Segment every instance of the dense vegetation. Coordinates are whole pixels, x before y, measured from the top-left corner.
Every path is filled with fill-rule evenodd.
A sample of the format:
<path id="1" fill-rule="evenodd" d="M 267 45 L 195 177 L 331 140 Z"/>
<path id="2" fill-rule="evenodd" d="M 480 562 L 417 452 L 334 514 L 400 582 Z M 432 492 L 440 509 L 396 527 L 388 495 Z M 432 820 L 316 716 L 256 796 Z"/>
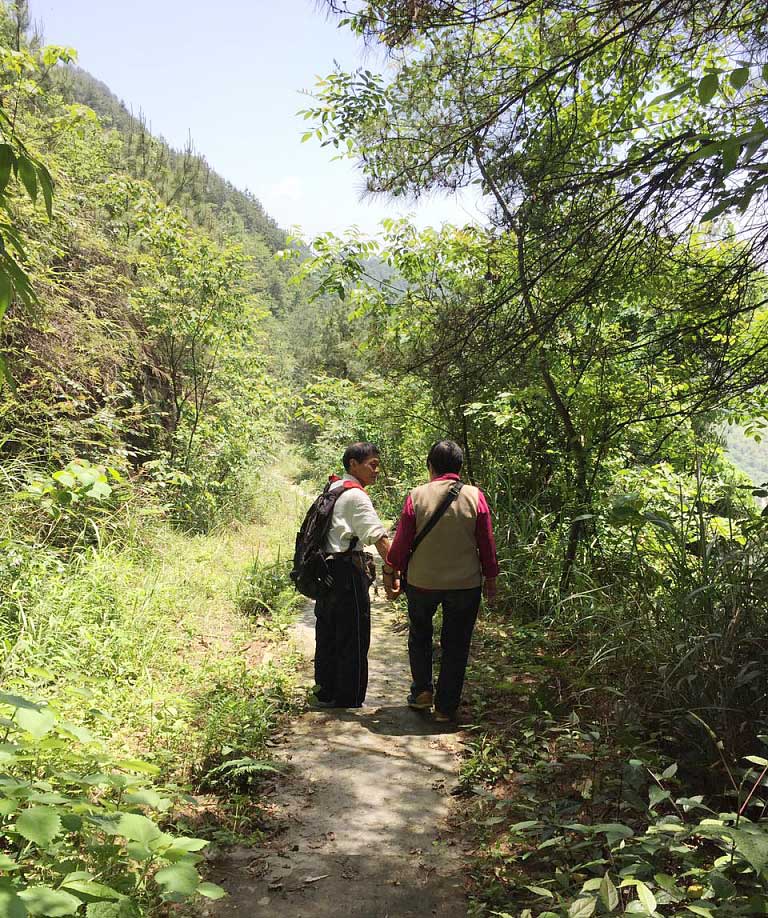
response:
<path id="1" fill-rule="evenodd" d="M 765 913 L 768 846 L 764 813 L 768 582 L 768 517 L 761 512 L 763 493 L 728 459 L 723 432 L 727 421 L 758 440 L 768 391 L 765 224 L 768 87 L 768 43 L 760 4 L 525 2 L 328 3 L 348 27 L 388 54 L 386 71 L 333 72 L 318 84 L 306 134 L 357 160 L 371 193 L 419 197 L 438 189 L 476 186 L 488 204 L 488 225 L 417 232 L 407 221 L 389 223 L 381 240 L 325 236 L 315 242 L 311 272 L 319 295 L 339 295 L 363 322 L 374 354 L 390 380 L 378 429 L 391 446 L 390 463 L 411 473 L 423 439 L 444 430 L 466 446 L 468 473 L 492 495 L 508 592 L 506 606 L 486 619 L 475 673 L 478 740 L 464 771 L 478 821 L 477 913 L 576 916 L 604 913 L 731 915 Z M 370 398 L 361 399 L 358 418 L 372 424 Z M 370 269 L 376 259 L 390 267 L 388 277 Z"/>
<path id="2" fill-rule="evenodd" d="M 71 68 L 72 50 L 43 47 L 27 35 L 24 4 L 0 7 L 0 236 L 0 312 L 4 381 L 0 396 L 0 448 L 2 455 L 0 542 L 0 916 L 85 914 L 126 918 L 187 897 L 222 895 L 198 870 L 204 846 L 255 834 L 258 802 L 248 790 L 271 770 L 264 746 L 280 717 L 298 700 L 288 653 L 271 663 L 270 643 L 282 640 L 294 596 L 285 589 L 284 553 L 301 500 L 277 465 L 293 400 L 290 351 L 266 345 L 280 316 L 297 305 L 300 292 L 289 284 L 289 264 L 272 257 L 287 241 L 252 196 L 235 191 L 190 151 L 173 152 L 87 75 Z M 216 802 L 202 809 L 190 792 L 203 790 Z"/>
<path id="3" fill-rule="evenodd" d="M 5 384 L 0 392 L 1 528 L 0 914 L 128 916 L 192 896 L 220 894 L 198 876 L 202 844 L 252 832 L 250 790 L 269 769 L 265 739 L 296 696 L 283 659 L 267 663 L 263 646 L 282 637 L 292 597 L 285 584 L 285 549 L 301 498 L 286 474 L 286 438 L 312 480 L 336 468 L 341 445 L 357 437 L 379 442 L 387 471 L 374 499 L 393 518 L 434 437 L 451 435 L 465 446 L 467 473 L 492 500 L 505 586 L 502 604 L 484 616 L 470 679 L 472 736 L 460 783 L 477 844 L 472 909 L 479 915 L 586 916 L 596 913 L 726 916 L 767 912 L 768 833 L 765 826 L 768 528 L 760 485 L 768 475 L 760 433 L 768 389 L 766 286 L 768 47 L 760 4 L 595 2 L 386 1 L 328 5 L 391 58 L 385 74 L 334 72 L 318 85 L 306 134 L 358 160 L 371 192 L 412 196 L 474 184 L 488 204 L 488 225 L 417 230 L 406 221 L 388 222 L 380 239 L 320 237 L 308 248 L 290 243 L 254 198 L 227 185 L 192 149 L 173 151 L 90 76 L 73 68 L 69 49 L 42 48 L 27 34 L 23 2 L 0 13 L 0 326 Z M 218 819 L 200 820 L 190 790 L 219 794 Z"/>

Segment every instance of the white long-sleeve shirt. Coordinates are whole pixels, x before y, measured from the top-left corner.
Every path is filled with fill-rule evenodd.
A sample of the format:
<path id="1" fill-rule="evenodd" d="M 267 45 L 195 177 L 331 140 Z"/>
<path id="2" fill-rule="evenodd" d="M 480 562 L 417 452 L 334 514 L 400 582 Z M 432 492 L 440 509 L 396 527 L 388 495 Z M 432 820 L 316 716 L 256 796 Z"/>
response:
<path id="1" fill-rule="evenodd" d="M 386 535 L 387 531 L 378 516 L 367 493 L 359 488 L 350 488 L 347 492 L 338 498 L 334 508 L 329 531 L 324 550 L 330 553 L 344 552 L 349 549 L 352 539 L 356 536 L 358 541 L 355 547 L 360 549 L 365 546 L 373 544 Z M 330 489 L 341 487 L 344 481 L 358 482 L 353 476 L 347 474 L 341 479 L 331 484 Z"/>

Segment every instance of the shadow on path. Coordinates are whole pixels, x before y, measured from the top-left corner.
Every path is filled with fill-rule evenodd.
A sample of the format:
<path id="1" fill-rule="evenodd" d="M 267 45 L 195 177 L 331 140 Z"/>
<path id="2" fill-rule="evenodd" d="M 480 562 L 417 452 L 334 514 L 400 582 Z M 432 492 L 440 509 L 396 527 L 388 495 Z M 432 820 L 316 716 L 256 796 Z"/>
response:
<path id="1" fill-rule="evenodd" d="M 451 788 L 456 783 L 458 738 L 452 725 L 440 724 L 406 706 L 405 697 L 409 686 L 406 635 L 397 625 L 403 614 L 377 600 L 373 608 L 369 691 L 366 705 L 361 709 L 309 711 L 296 720 L 277 756 L 286 765 L 274 795 L 283 829 L 265 848 L 235 848 L 219 861 L 212 877 L 226 888 L 231 896 L 207 907 L 209 914 L 279 918 L 322 918 L 344 914 L 366 918 L 405 918 L 438 915 L 442 918 L 464 918 L 466 911 L 460 851 L 447 830 Z M 305 653 L 312 655 L 315 622 L 310 604 L 296 630 L 296 641 Z"/>

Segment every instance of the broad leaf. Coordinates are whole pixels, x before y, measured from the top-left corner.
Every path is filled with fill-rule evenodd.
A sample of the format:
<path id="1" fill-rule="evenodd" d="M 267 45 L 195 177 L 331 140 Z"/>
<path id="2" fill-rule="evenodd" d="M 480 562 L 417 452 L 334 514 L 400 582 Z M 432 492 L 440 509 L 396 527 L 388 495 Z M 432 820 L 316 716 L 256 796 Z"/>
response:
<path id="1" fill-rule="evenodd" d="M 53 918 L 75 914 L 81 905 L 81 900 L 67 892 L 59 890 L 55 890 L 45 886 L 28 887 L 19 894 L 24 901 L 30 914 L 36 916 L 47 916 Z"/>
<path id="2" fill-rule="evenodd" d="M 105 900 L 119 900 L 123 898 L 122 894 L 111 888 L 103 884 L 87 879 L 73 879 L 65 881 L 62 885 L 62 888 L 91 898 Z"/>
<path id="3" fill-rule="evenodd" d="M 42 707 L 41 705 L 33 702 L 21 696 L 0 692 L 0 704 L 8 705 L 15 708 L 22 708 L 34 711 L 40 711 Z"/>
<path id="4" fill-rule="evenodd" d="M 16 721 L 22 728 L 30 733 L 36 740 L 40 739 L 51 730 L 56 721 L 56 716 L 50 709 L 34 710 L 26 708 L 19 708 L 16 714 Z"/>
<path id="5" fill-rule="evenodd" d="M 155 876 L 156 883 L 162 888 L 164 896 L 173 898 L 193 895 L 200 884 L 200 879 L 196 870 L 191 864 L 181 862 L 159 870 Z"/>
<path id="6" fill-rule="evenodd" d="M 22 836 L 42 848 L 47 847 L 62 831 L 61 819 L 55 810 L 46 806 L 33 806 L 23 811 L 16 820 L 15 829 Z"/>
<path id="7" fill-rule="evenodd" d="M 599 895 L 604 907 L 609 912 L 616 908 L 619 902 L 619 895 L 616 887 L 610 877 L 609 873 L 606 872 L 600 883 L 599 891 Z"/>
<path id="8" fill-rule="evenodd" d="M 730 78 L 730 82 L 734 89 L 739 90 L 746 84 L 749 79 L 750 73 L 750 68 L 745 66 L 746 67 L 740 67 L 731 72 Z"/>
<path id="9" fill-rule="evenodd" d="M 214 900 L 220 899 L 226 896 L 227 894 L 226 890 L 216 884 L 209 882 L 202 882 L 197 888 L 197 893 L 207 898 Z"/>
<path id="10" fill-rule="evenodd" d="M 10 886 L 0 885 L 0 918 L 24 918 L 28 914 L 28 910 L 24 902 L 19 896 L 16 890 Z"/>
<path id="11" fill-rule="evenodd" d="M 648 913 L 653 914 L 657 907 L 657 902 L 654 895 L 648 886 L 641 881 L 637 881 L 636 888 L 639 900 Z"/>
<path id="12" fill-rule="evenodd" d="M 597 898 L 591 898 L 581 897 L 572 902 L 569 908 L 568 913 L 569 918 L 591 918 L 595 911 L 597 903 Z"/>
<path id="13" fill-rule="evenodd" d="M 702 78 L 698 85 L 698 97 L 702 104 L 708 104 L 719 89 L 719 76 L 715 73 L 709 73 Z"/>
<path id="14" fill-rule="evenodd" d="M 15 160 L 15 155 L 12 147 L 7 142 L 0 145 L 0 194 L 4 191 L 8 183 Z"/>
<path id="15" fill-rule="evenodd" d="M 37 172 L 33 163 L 26 155 L 19 155 L 17 160 L 18 164 L 18 175 L 28 194 L 32 201 L 37 201 L 38 185 Z"/>

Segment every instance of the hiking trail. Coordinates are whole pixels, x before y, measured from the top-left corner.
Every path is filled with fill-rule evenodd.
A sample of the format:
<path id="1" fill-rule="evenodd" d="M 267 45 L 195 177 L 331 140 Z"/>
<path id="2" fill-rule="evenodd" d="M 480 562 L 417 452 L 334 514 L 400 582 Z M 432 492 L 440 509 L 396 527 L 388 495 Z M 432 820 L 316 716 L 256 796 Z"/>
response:
<path id="1" fill-rule="evenodd" d="M 434 723 L 430 717 L 410 710 L 405 702 L 410 680 L 402 612 L 380 598 L 373 601 L 369 689 L 363 709 L 308 711 L 293 721 L 274 757 L 281 769 L 272 801 L 277 811 L 278 831 L 261 847 L 236 847 L 223 853 L 214 863 L 211 878 L 225 887 L 230 896 L 207 906 L 206 914 L 214 916 L 270 916 L 274 918 L 323 918 L 343 913 L 361 918 L 405 918 L 428 915 L 455 918 L 466 917 L 460 841 L 449 832 L 450 792 L 457 780 L 459 738 L 453 726 Z M 308 603 L 293 635 L 307 662 L 309 681 L 314 644 L 314 605 Z"/>

